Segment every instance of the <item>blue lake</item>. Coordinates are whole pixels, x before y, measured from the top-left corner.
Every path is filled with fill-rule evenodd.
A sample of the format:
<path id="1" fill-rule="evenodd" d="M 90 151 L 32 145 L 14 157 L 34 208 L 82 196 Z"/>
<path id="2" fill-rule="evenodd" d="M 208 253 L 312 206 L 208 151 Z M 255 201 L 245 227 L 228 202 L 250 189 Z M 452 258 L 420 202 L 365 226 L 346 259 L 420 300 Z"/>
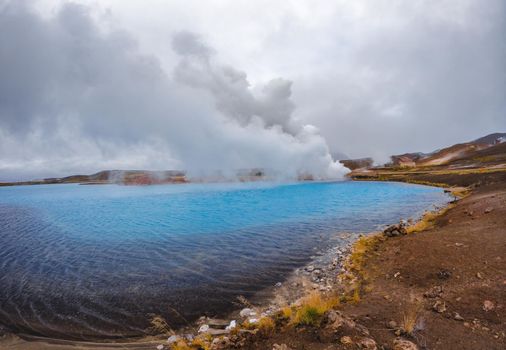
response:
<path id="1" fill-rule="evenodd" d="M 149 318 L 155 314 L 163 315 L 174 328 L 183 324 L 182 316 L 190 321 L 201 315 L 218 316 L 233 309 L 238 296 L 249 298 L 286 277 L 291 271 L 309 262 L 316 249 L 321 250 L 332 244 L 345 244 L 335 237 L 337 232 L 351 232 L 355 234 L 370 232 L 402 218 L 416 218 L 424 211 L 449 200 L 439 188 L 395 183 L 362 182 L 278 183 L 249 183 L 162 185 L 158 186 L 66 185 L 0 187 L 0 326 L 13 331 L 55 337 L 88 339 L 139 336 L 149 333 Z"/>

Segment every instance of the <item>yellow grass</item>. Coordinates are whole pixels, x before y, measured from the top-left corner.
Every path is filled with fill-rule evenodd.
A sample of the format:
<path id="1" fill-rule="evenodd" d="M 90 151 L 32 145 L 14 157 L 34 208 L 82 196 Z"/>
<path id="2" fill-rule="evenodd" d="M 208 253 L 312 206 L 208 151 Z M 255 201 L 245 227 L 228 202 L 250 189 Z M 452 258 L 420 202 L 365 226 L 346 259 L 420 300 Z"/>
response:
<path id="1" fill-rule="evenodd" d="M 192 350 L 196 348 L 190 346 L 184 341 L 180 341 L 176 343 L 171 345 L 171 349 L 174 350 Z M 208 350 L 208 347 L 199 347 L 199 348 Z"/>
<path id="2" fill-rule="evenodd" d="M 366 257 L 367 253 L 374 249 L 381 239 L 381 235 L 375 234 L 361 237 L 353 244 L 350 255 L 344 265 L 347 270 L 357 273 L 363 278 L 366 278 L 365 273 L 363 267 Z"/>
<path id="3" fill-rule="evenodd" d="M 273 319 L 269 317 L 263 317 L 259 320 L 258 324 L 258 328 L 261 333 L 265 335 L 269 335 L 273 333 L 276 327 L 275 323 Z"/>
<path id="4" fill-rule="evenodd" d="M 295 325 L 308 325 L 315 326 L 319 324 L 324 313 L 329 310 L 339 305 L 340 302 L 338 297 L 323 298 L 321 294 L 317 292 L 314 292 L 309 295 L 303 299 L 302 304 L 296 311 L 295 315 L 293 315 L 292 322 Z"/>
<path id="5" fill-rule="evenodd" d="M 470 194 L 470 189 L 466 187 L 455 187 L 449 189 L 452 195 L 458 198 L 463 198 Z"/>
<path id="6" fill-rule="evenodd" d="M 354 290 L 352 298 L 352 301 L 356 304 L 358 304 L 359 303 L 361 299 L 360 294 L 360 286 L 357 286 Z"/>
<path id="7" fill-rule="evenodd" d="M 212 340 L 210 336 L 209 339 L 205 339 L 198 337 L 192 341 L 190 349 L 195 349 L 208 350 L 210 347 L 210 341 Z M 187 350 L 183 348 L 184 349 L 175 349 L 178 350 Z"/>
<path id="8" fill-rule="evenodd" d="M 434 225 L 434 221 L 438 215 L 434 212 L 426 212 L 423 216 L 422 218 L 412 225 L 408 226 L 406 230 L 408 234 L 416 232 L 420 232 L 425 230 L 433 226 Z"/>
<path id="9" fill-rule="evenodd" d="M 420 232 L 428 229 L 434 226 L 436 219 L 441 216 L 445 213 L 451 208 L 452 208 L 456 205 L 451 204 L 440 210 L 436 211 L 429 211 L 424 214 L 421 219 L 412 225 L 408 226 L 406 230 L 408 234 L 416 232 Z"/>
<path id="10" fill-rule="evenodd" d="M 417 325 L 420 312 L 422 308 L 422 304 L 420 300 L 415 298 L 411 297 L 411 301 L 407 309 L 403 314 L 403 319 L 402 317 L 401 325 L 402 331 L 410 335 L 412 335 L 415 330 Z"/>
<path id="11" fill-rule="evenodd" d="M 293 313 L 293 309 L 290 307 L 288 306 L 281 309 L 281 317 L 286 319 L 290 319 L 292 317 Z"/>

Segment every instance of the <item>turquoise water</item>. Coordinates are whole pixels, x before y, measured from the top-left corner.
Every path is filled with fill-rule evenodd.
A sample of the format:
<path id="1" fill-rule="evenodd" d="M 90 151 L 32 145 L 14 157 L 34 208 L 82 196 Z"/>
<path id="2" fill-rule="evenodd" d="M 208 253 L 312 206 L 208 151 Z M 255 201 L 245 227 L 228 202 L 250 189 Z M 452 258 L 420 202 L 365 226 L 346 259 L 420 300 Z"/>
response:
<path id="1" fill-rule="evenodd" d="M 393 183 L 355 182 L 282 184 L 281 183 L 251 183 L 162 185 L 158 186 L 72 185 L 17 186 L 0 188 L 0 301 L 0 324 L 14 331 L 50 336 L 83 339 L 146 335 L 150 314 L 162 314 L 174 328 L 184 323 L 174 310 L 190 320 L 203 314 L 213 316 L 222 314 L 234 307 L 233 301 L 240 295 L 248 297 L 284 278 L 290 271 L 308 262 L 316 249 L 324 249 L 337 232 L 369 232 L 402 218 L 415 217 L 448 199 L 439 188 Z"/>

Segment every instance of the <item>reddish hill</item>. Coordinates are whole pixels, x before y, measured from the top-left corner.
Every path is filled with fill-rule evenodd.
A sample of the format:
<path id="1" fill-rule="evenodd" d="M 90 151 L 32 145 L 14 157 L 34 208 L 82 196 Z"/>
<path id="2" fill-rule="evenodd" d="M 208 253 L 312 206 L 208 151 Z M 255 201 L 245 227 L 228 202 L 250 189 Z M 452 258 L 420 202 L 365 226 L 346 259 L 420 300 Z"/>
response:
<path id="1" fill-rule="evenodd" d="M 449 165 L 457 161 L 466 159 L 469 160 L 475 158 L 480 157 L 482 151 L 502 145 L 506 142 L 506 133 L 495 133 L 466 143 L 458 144 L 432 152 L 428 154 L 420 153 L 408 153 L 400 155 L 395 155 L 391 157 L 393 166 L 409 167 L 422 166 L 430 166 Z M 496 152 L 501 153 L 502 148 L 498 147 Z M 492 159 L 482 159 L 476 161 L 478 162 Z"/>

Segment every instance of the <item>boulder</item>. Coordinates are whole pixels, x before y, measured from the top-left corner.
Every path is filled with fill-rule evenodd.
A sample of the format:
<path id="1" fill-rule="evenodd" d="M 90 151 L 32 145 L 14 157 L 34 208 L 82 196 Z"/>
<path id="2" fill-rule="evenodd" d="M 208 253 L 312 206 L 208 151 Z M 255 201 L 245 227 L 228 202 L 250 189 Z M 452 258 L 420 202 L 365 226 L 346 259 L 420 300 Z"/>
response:
<path id="1" fill-rule="evenodd" d="M 437 277 L 442 280 L 446 280 L 450 278 L 452 274 L 451 271 L 443 269 L 442 269 L 437 273 Z"/>
<path id="2" fill-rule="evenodd" d="M 435 302 L 435 303 L 432 307 L 432 309 L 438 313 L 442 313 L 446 311 L 446 305 L 444 301 L 439 301 L 439 300 Z"/>
<path id="3" fill-rule="evenodd" d="M 443 293 L 443 287 L 441 286 L 433 286 L 433 287 L 424 293 L 424 297 L 429 298 L 434 298 L 441 297 Z"/>
<path id="4" fill-rule="evenodd" d="M 418 346 L 414 343 L 408 340 L 402 339 L 395 339 L 393 345 L 393 350 L 418 350 Z"/>
<path id="5" fill-rule="evenodd" d="M 272 350 L 291 350 L 291 348 L 290 348 L 285 344 L 274 344 Z"/>
<path id="6" fill-rule="evenodd" d="M 200 327 L 198 330 L 199 333 L 204 333 L 208 332 L 210 328 L 209 325 L 205 324 L 201 326 Z"/>
<path id="7" fill-rule="evenodd" d="M 175 335 L 170 336 L 167 340 L 167 343 L 170 344 L 172 344 L 178 342 L 181 338 L 182 337 Z"/>
<path id="8" fill-rule="evenodd" d="M 398 327 L 397 322 L 396 322 L 393 320 L 386 322 L 386 324 L 387 328 L 392 329 L 397 329 Z"/>
<path id="9" fill-rule="evenodd" d="M 376 342 L 372 339 L 363 337 L 365 338 L 360 338 L 360 339 L 356 341 L 356 343 L 360 349 L 373 350 L 377 350 L 377 346 Z"/>
<path id="10" fill-rule="evenodd" d="M 343 336 L 342 338 L 341 336 L 340 342 L 345 345 L 349 345 L 353 344 L 352 338 L 349 336 Z"/>
<path id="11" fill-rule="evenodd" d="M 324 327 L 327 329 L 335 332 L 336 331 L 343 325 L 344 325 L 345 321 L 344 317 L 340 316 L 342 315 L 336 311 L 332 310 L 330 310 L 325 314 L 324 318 L 326 326 Z"/>
<path id="12" fill-rule="evenodd" d="M 210 350 L 222 350 L 227 349 L 230 347 L 231 343 L 230 339 L 227 337 L 223 337 L 219 338 L 214 338 L 211 344 Z"/>
<path id="13" fill-rule="evenodd" d="M 401 222 L 401 223 L 389 226 L 383 232 L 384 235 L 388 237 L 395 237 L 407 234 L 405 222 Z"/>
<path id="14" fill-rule="evenodd" d="M 464 321 L 464 319 L 458 312 L 454 312 L 454 319 L 458 321 Z"/>
<path id="15" fill-rule="evenodd" d="M 229 324 L 225 329 L 227 330 L 231 330 L 236 328 L 237 324 L 235 320 L 232 320 Z"/>
<path id="16" fill-rule="evenodd" d="M 211 327 L 216 328 L 224 328 L 228 326 L 229 325 L 229 321 L 221 319 L 208 319 L 206 323 Z"/>
<path id="17" fill-rule="evenodd" d="M 245 308 L 240 311 L 240 316 L 243 317 L 247 317 L 251 315 L 253 315 L 251 314 L 255 312 L 251 309 L 249 308 Z"/>
<path id="18" fill-rule="evenodd" d="M 483 303 L 483 310 L 486 312 L 491 311 L 495 309 L 495 305 L 492 301 L 488 300 L 485 300 Z"/>
<path id="19" fill-rule="evenodd" d="M 330 310 L 324 314 L 324 324 L 326 325 L 325 328 L 330 329 L 334 331 L 336 331 L 341 327 L 343 326 L 350 330 L 355 328 L 356 326 L 355 322 L 352 320 L 343 316 L 340 312 L 334 310 Z"/>

